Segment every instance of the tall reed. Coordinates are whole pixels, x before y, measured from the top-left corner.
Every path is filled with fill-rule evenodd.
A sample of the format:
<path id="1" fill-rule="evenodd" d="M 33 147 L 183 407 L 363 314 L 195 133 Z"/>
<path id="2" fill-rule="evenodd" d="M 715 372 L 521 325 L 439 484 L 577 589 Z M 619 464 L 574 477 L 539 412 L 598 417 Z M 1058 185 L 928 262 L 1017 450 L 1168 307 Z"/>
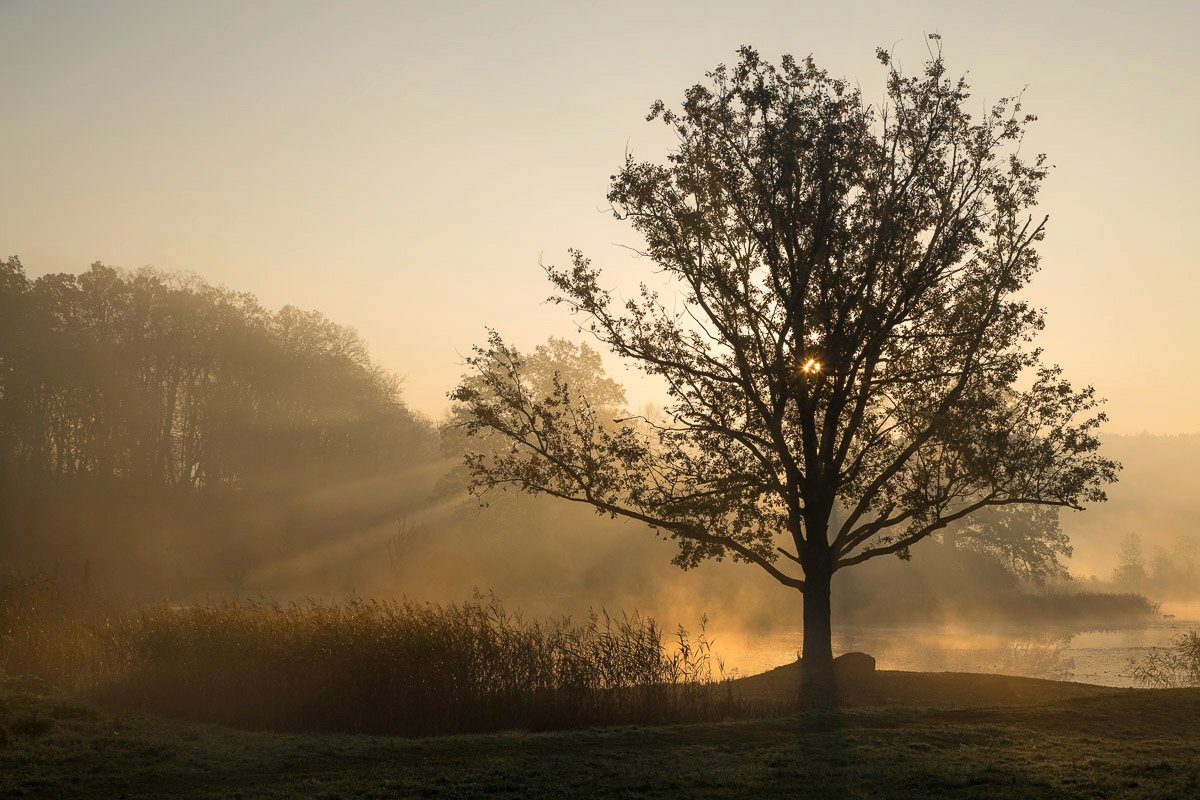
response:
<path id="1" fill-rule="evenodd" d="M 180 606 L 165 603 L 100 614 L 70 614 L 51 604 L 14 614 L 20 600 L 9 600 L 9 622 L 0 668 L 34 674 L 112 702 L 178 716 L 255 727 L 300 730 L 343 730 L 411 735 L 520 728 L 535 729 L 724 718 L 738 713 L 741 706 L 724 684 L 703 629 L 694 637 L 681 629 L 669 638 L 653 619 L 639 614 L 594 613 L 581 620 L 531 621 L 509 611 L 494 597 L 480 595 L 465 603 L 445 605 L 354 599 L 340 603 L 313 599 L 284 604 L 267 600 L 220 599 Z"/>

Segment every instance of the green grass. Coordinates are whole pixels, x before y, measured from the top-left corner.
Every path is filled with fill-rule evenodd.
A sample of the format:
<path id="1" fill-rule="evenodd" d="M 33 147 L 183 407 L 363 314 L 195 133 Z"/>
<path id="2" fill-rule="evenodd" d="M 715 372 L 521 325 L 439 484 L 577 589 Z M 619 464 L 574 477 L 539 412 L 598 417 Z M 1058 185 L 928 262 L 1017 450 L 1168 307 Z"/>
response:
<path id="1" fill-rule="evenodd" d="M 10 682 L 0 696 L 0 798 L 466 798 L 475 797 L 766 798 L 935 798 L 1200 797 L 1200 690 L 1135 690 L 1087 692 L 1075 684 L 1044 683 L 1033 696 L 1025 683 L 909 673 L 893 686 L 984 686 L 994 698 L 1027 704 L 979 709 L 855 708 L 759 720 L 656 727 L 625 727 L 549 733 L 509 733 L 410 739 L 360 735 L 303 735 L 245 731 L 79 705 L 36 685 Z"/>

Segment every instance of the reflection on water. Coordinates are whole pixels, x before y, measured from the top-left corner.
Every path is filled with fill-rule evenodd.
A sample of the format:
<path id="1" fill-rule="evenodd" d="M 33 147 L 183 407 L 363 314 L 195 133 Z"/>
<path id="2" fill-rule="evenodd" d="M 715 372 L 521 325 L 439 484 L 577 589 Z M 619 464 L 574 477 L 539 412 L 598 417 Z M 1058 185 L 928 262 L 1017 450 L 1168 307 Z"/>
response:
<path id="1" fill-rule="evenodd" d="M 1154 620 L 1141 627 L 1082 632 L 1043 627 L 1016 627 L 975 629 L 965 626 L 911 625 L 876 626 L 864 625 L 835 626 L 833 652 L 864 651 L 874 656 L 882 670 L 981 672 L 1075 681 L 1114 686 L 1133 686 L 1133 681 L 1126 676 L 1130 659 L 1150 648 L 1166 646 L 1178 633 L 1199 628 L 1197 609 L 1165 609 L 1192 612 Z M 801 646 L 801 631 L 764 633 L 721 633 L 718 629 L 714 634 L 714 649 L 722 658 L 727 672 L 734 671 L 740 675 L 754 674 L 794 661 Z"/>

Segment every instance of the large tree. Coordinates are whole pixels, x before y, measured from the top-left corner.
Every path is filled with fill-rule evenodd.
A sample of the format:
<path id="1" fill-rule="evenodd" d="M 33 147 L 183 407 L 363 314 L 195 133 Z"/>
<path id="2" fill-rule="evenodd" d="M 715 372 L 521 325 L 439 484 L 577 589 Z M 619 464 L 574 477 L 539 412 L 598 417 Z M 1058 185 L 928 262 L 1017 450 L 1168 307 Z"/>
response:
<path id="1" fill-rule="evenodd" d="M 830 584 L 835 573 L 875 557 L 908 556 L 914 544 L 979 510 L 1023 504 L 1074 508 L 1103 499 L 1119 465 L 1098 454 L 1097 428 L 1104 419 L 1091 388 L 1075 390 L 1032 344 L 1044 318 L 1019 295 L 1035 273 L 1047 218 L 1031 213 L 1049 164 L 1019 152 L 1024 130 L 1034 120 L 1011 98 L 972 117 L 966 81 L 949 76 L 937 44 L 920 75 L 907 76 L 878 50 L 887 75 L 884 101 L 868 105 L 859 89 L 806 61 L 785 57 L 775 66 L 745 46 L 735 68 L 717 67 L 673 111 L 658 101 L 648 117 L 668 125 L 676 140 L 664 163 L 626 158 L 608 193 L 614 212 L 645 238 L 641 254 L 678 289 L 665 295 L 646 286 L 622 303 L 602 283 L 600 270 L 576 250 L 568 266 L 547 268 L 558 302 L 569 306 L 598 339 L 631 364 L 663 380 L 670 399 L 664 420 L 614 420 L 574 397 L 566 380 L 536 392 L 524 375 L 523 356 L 495 334 L 469 361 L 472 373 L 451 396 L 467 412 L 465 428 L 493 442 L 467 458 L 477 492 L 505 485 L 586 504 L 606 514 L 638 520 L 678 542 L 677 564 L 688 567 L 706 558 L 746 561 L 803 596 L 805 683 L 827 688 L 831 671 Z"/>

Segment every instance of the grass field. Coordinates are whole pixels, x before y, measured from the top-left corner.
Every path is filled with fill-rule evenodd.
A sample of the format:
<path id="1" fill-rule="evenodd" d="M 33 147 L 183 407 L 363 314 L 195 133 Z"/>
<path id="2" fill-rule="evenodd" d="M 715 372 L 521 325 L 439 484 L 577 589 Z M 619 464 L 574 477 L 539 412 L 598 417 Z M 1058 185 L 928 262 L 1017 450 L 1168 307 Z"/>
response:
<path id="1" fill-rule="evenodd" d="M 479 797 L 762 798 L 1090 798 L 1094 797 L 1189 798 L 1200 796 L 1200 690 L 1103 690 L 1072 684 L 947 674 L 880 673 L 895 699 L 919 685 L 918 702 L 942 685 L 953 697 L 981 691 L 990 708 L 856 708 L 747 721 L 656 727 L 626 727 L 550 733 L 510 733 L 409 739 L 360 735 L 306 735 L 257 732 L 93 708 L 70 701 L 31 682 L 10 681 L 0 696 L 0 797 L 7 798 L 461 798 Z"/>

